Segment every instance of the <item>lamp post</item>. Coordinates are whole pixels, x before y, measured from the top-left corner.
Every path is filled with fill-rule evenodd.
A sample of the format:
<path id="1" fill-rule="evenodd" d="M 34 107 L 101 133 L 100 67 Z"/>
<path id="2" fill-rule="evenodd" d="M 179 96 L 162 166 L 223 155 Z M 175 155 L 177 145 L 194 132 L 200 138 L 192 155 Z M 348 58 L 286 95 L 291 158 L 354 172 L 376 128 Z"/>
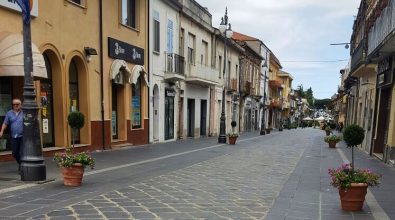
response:
<path id="1" fill-rule="evenodd" d="M 219 31 L 223 34 L 224 34 L 224 64 L 223 77 L 224 81 L 222 99 L 222 108 L 220 120 L 220 133 L 218 139 L 218 143 L 226 143 L 226 136 L 225 107 L 225 102 L 226 102 L 225 98 L 226 88 L 225 84 L 227 81 L 225 78 L 226 74 L 227 60 L 227 39 L 232 37 L 233 33 L 231 29 L 231 25 L 228 21 L 227 9 L 226 7 L 225 15 L 221 19 L 221 23 L 219 27 Z"/>
<path id="2" fill-rule="evenodd" d="M 267 53 L 266 56 L 265 62 L 262 67 L 263 67 L 265 73 L 264 74 L 264 88 L 263 105 L 263 109 L 261 123 L 260 135 L 265 135 L 265 119 L 266 103 L 266 88 L 267 66 Z"/>
<path id="3" fill-rule="evenodd" d="M 24 113 L 23 124 L 23 138 L 21 164 L 21 181 L 41 181 L 46 179 L 46 168 L 42 154 L 40 130 L 38 119 L 38 106 L 36 102 L 36 97 L 32 74 L 33 74 L 32 46 L 31 39 L 30 12 L 33 1 L 25 0 L 15 0 L 22 10 L 23 24 L 23 35 L 24 57 L 24 82 L 23 93 L 24 103 L 22 108 Z"/>

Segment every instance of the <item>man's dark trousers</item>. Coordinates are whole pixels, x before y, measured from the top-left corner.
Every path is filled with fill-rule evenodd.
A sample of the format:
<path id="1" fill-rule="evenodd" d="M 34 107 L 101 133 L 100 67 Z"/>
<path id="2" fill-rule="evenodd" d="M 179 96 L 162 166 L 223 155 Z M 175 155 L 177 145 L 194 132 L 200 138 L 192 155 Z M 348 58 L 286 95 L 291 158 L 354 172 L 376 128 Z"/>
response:
<path id="1" fill-rule="evenodd" d="M 22 137 L 19 137 L 15 138 L 11 138 L 11 145 L 13 157 L 14 157 L 19 165 L 20 165 L 21 161 L 21 150 L 22 142 L 23 138 Z"/>

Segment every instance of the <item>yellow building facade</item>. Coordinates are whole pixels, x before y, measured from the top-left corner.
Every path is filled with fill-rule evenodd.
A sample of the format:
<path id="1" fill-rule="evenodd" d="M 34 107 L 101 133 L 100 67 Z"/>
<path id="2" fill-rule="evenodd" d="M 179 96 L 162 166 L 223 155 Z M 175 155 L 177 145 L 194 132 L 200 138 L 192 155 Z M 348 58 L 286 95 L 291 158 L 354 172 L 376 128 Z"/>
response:
<path id="1" fill-rule="evenodd" d="M 143 144 L 148 142 L 148 97 L 147 80 L 145 68 L 148 62 L 145 51 L 148 45 L 147 19 L 148 15 L 148 2 L 142 0 L 130 1 L 126 0 L 108 1 L 103 1 L 103 5 L 99 5 L 99 1 L 76 1 L 70 0 L 52 1 L 46 0 L 42 1 L 34 0 L 31 25 L 33 49 L 36 53 L 34 57 L 34 75 L 41 76 L 37 70 L 44 68 L 46 75 L 35 78 L 37 101 L 41 109 L 39 115 L 44 152 L 48 154 L 54 150 L 71 145 L 71 133 L 67 123 L 67 116 L 69 112 L 77 110 L 85 115 L 85 125 L 75 137 L 80 145 L 86 147 L 91 150 L 105 148 L 121 143 Z M 6 52 L 0 51 L 0 57 L 15 57 L 16 67 L 22 65 L 24 60 L 17 57 L 23 57 L 22 30 L 22 16 L 15 3 L 0 3 L 0 47 L 15 48 Z M 13 74 L 5 68 L 8 64 L 0 62 L 0 120 L 3 120 L 6 110 L 11 108 L 11 98 L 22 98 L 23 72 Z M 3 159 L 10 155 L 9 145 L 3 140 L 0 149 Z M 100 8 L 103 8 L 101 20 Z"/>

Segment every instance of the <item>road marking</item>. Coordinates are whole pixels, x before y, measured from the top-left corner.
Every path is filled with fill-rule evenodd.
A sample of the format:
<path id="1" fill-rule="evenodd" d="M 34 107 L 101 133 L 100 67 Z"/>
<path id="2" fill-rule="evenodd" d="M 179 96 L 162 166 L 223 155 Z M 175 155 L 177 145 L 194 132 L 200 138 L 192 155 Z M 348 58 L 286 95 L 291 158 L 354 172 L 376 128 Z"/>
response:
<path id="1" fill-rule="evenodd" d="M 208 146 L 210 147 L 201 148 L 193 150 L 164 156 L 150 159 L 142 161 L 130 163 L 112 167 L 102 169 L 93 171 L 87 172 L 83 175 L 87 176 L 102 173 L 115 170 L 129 167 L 157 161 L 170 158 L 179 156 L 205 150 L 219 147 L 227 145 L 225 144 L 216 144 L 218 145 Z M 239 142 L 242 142 L 254 139 L 260 138 L 262 136 L 257 136 L 259 137 L 254 137 L 241 140 L 237 141 Z"/>
<path id="2" fill-rule="evenodd" d="M 34 184 L 30 183 L 31 184 L 25 184 L 18 186 L 8 188 L 4 189 L 2 189 L 0 190 L 0 194 L 6 193 L 9 192 L 18 190 L 32 187 L 33 186 L 37 185 L 38 184 Z"/>
<path id="3" fill-rule="evenodd" d="M 368 188 L 367 194 L 365 199 L 367 204 L 369 207 L 372 214 L 375 219 L 380 220 L 390 220 L 389 216 L 385 213 L 385 212 L 380 206 L 374 196 Z M 345 163 L 350 163 L 350 162 L 347 158 L 344 153 L 340 148 L 336 148 L 342 159 Z"/>

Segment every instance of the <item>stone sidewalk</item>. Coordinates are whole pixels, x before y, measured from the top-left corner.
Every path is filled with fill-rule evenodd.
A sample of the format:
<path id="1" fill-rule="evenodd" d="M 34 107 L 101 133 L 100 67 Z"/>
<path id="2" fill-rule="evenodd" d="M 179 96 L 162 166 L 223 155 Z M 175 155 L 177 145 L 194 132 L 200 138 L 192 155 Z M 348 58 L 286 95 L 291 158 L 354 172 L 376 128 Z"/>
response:
<path id="1" fill-rule="evenodd" d="M 134 181 L 121 187 L 109 188 L 101 193 L 84 196 L 78 201 L 78 194 L 82 190 L 94 192 L 88 184 L 69 193 L 77 198 L 60 203 L 53 209 L 39 209 L 33 212 L 11 212 L 12 209 L 2 208 L 4 204 L 17 201 L 12 194 L 0 199 L 0 219 L 166 219 L 265 219 L 269 220 L 298 219 L 329 219 L 333 220 L 352 219 L 375 219 L 380 220 L 395 219 L 395 212 L 392 207 L 395 201 L 395 190 L 392 189 L 395 182 L 395 169 L 390 167 L 360 151 L 356 150 L 356 167 L 361 168 L 371 168 L 383 174 L 382 185 L 378 188 L 370 188 L 371 194 L 362 212 L 345 212 L 341 210 L 338 191 L 329 185 L 329 176 L 326 169 L 338 166 L 350 158 L 350 150 L 345 147 L 344 143 L 339 143 L 337 149 L 329 149 L 323 140 L 324 132 L 317 129 L 306 128 L 295 130 L 286 130 L 263 136 L 252 134 L 234 146 L 224 145 L 215 145 L 204 151 L 213 153 L 227 149 L 221 155 L 194 163 L 188 166 L 138 181 Z M 47 189 L 54 194 L 47 199 L 35 200 L 43 203 L 56 201 L 57 193 L 62 189 L 51 183 Z M 215 143 L 215 140 L 195 140 L 190 142 L 178 143 L 182 148 L 186 144 L 191 145 L 196 142 L 208 146 Z M 177 163 L 177 158 L 169 158 L 173 163 Z M 164 151 L 155 155 L 166 155 Z M 22 209 L 24 204 L 18 204 Z M 144 155 L 144 148 L 140 151 Z M 165 160 L 162 166 L 166 166 Z"/>

